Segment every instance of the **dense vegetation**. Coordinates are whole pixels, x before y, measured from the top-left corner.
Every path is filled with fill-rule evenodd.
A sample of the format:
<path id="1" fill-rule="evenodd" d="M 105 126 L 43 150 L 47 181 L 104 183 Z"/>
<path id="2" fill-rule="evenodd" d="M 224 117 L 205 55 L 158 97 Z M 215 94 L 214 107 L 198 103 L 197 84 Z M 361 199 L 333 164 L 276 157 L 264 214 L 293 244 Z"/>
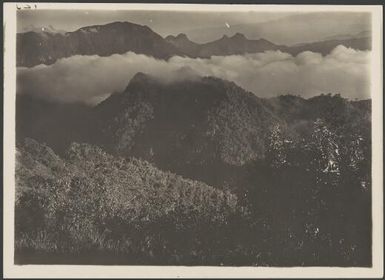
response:
<path id="1" fill-rule="evenodd" d="M 58 157 L 50 148 L 31 139 L 27 139 L 18 151 L 16 215 L 16 252 L 29 253 L 55 253 L 64 256 L 81 257 L 85 254 L 108 254 L 125 257 L 124 262 L 142 263 L 151 262 L 163 264 L 172 263 L 200 263 L 204 261 L 218 261 L 212 254 L 225 258 L 237 254 L 235 246 L 231 243 L 227 244 L 227 240 L 241 237 L 225 234 L 231 228 L 235 229 L 243 221 L 237 217 L 247 211 L 238 205 L 236 195 L 218 190 L 203 183 L 184 179 L 174 174 L 162 172 L 146 162 L 135 159 L 126 160 L 110 156 L 97 147 L 84 144 L 72 144 L 64 160 Z M 71 262 L 70 257 L 66 261 Z"/>
<path id="2" fill-rule="evenodd" d="M 371 114 L 370 101 L 349 101 L 338 95 L 327 94 L 308 99 L 289 95 L 268 99 L 261 99 L 229 82 L 211 78 L 165 84 L 138 73 L 123 93 L 115 94 L 94 108 L 68 105 L 53 105 L 39 101 L 27 102 L 23 99 L 18 100 L 17 130 L 18 148 L 16 217 L 16 261 L 20 263 L 53 263 L 158 264 L 199 265 L 257 265 L 280 266 L 308 265 L 343 266 L 371 266 Z"/>

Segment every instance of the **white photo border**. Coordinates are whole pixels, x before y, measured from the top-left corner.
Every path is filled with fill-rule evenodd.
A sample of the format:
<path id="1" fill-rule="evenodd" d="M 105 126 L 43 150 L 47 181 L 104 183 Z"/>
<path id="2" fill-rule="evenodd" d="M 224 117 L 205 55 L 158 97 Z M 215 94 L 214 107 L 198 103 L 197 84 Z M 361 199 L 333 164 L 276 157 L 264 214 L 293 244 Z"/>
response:
<path id="1" fill-rule="evenodd" d="M 3 264 L 4 278 L 137 278 L 287 278 L 383 278 L 383 105 L 383 74 L 382 70 L 383 52 L 382 26 L 383 28 L 382 6 L 378 5 L 258 5 L 244 4 L 240 5 L 174 4 L 136 4 L 92 3 L 3 3 L 4 55 L 4 111 L 3 172 L 3 218 L 4 222 L 3 237 Z M 258 267 L 162 266 L 112 266 L 90 265 L 14 265 L 14 212 L 15 190 L 15 116 L 16 82 L 16 13 L 18 9 L 83 10 L 110 10 L 125 9 L 130 10 L 173 11 L 242 11 L 275 12 L 343 12 L 369 12 L 372 16 L 371 86 L 372 102 L 372 222 L 372 267 L 368 268 L 354 267 L 345 268 L 339 267 Z"/>

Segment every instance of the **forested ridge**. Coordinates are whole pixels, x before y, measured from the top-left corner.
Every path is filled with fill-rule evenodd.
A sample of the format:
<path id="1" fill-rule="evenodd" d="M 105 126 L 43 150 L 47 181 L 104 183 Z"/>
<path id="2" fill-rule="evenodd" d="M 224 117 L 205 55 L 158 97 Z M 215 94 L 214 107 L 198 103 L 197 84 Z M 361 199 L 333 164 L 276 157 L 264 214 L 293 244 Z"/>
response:
<path id="1" fill-rule="evenodd" d="M 210 77 L 199 78 L 195 80 L 164 83 L 139 72 L 123 92 L 114 94 L 95 107 L 73 104 L 57 104 L 28 96 L 18 96 L 17 104 L 16 237 L 16 262 L 89 263 L 104 263 L 108 254 L 109 264 L 241 265 L 286 266 L 371 266 L 371 100 L 352 101 L 333 94 L 325 94 L 307 99 L 298 96 L 288 95 L 265 99 L 245 91 L 234 83 Z"/>

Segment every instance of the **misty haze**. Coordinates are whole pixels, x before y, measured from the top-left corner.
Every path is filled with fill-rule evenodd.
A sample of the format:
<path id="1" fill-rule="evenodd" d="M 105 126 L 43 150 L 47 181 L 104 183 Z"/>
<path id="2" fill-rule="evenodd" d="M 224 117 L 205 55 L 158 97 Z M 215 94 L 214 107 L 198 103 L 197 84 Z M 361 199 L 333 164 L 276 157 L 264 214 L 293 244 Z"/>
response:
<path id="1" fill-rule="evenodd" d="M 291 13 L 244 12 L 144 11 L 20 10 L 17 17 L 16 176 L 15 232 L 15 264 L 91 264 L 114 265 L 313 266 L 368 267 L 372 266 L 371 167 L 371 35 L 370 14 L 343 12 Z"/>

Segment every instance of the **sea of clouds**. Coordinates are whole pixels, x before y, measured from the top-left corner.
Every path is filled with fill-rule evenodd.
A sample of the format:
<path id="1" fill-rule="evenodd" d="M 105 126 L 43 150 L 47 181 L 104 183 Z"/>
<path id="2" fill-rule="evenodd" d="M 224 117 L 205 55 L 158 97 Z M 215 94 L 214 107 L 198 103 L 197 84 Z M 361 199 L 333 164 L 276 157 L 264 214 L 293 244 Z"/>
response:
<path id="1" fill-rule="evenodd" d="M 198 76 L 213 76 L 231 81 L 260 97 L 271 97 L 284 94 L 292 94 L 309 97 L 324 93 L 338 93 L 347 98 L 354 99 L 363 99 L 370 98 L 370 51 L 359 51 L 342 46 L 338 46 L 328 55 L 324 56 L 320 54 L 307 51 L 294 56 L 280 51 L 269 51 L 261 53 L 242 55 L 220 56 L 214 56 L 208 59 L 197 59 L 175 56 L 166 61 L 130 52 L 122 55 L 116 54 L 108 57 L 90 56 L 74 56 L 58 60 L 54 65 L 40 65 L 30 68 L 21 67 L 17 69 L 17 94 L 29 94 L 53 100 L 64 102 L 82 102 L 90 104 L 96 104 L 114 92 L 119 92 L 123 91 L 133 76 L 138 72 L 147 73 L 165 82 L 171 82 L 176 80 L 187 79 Z"/>

